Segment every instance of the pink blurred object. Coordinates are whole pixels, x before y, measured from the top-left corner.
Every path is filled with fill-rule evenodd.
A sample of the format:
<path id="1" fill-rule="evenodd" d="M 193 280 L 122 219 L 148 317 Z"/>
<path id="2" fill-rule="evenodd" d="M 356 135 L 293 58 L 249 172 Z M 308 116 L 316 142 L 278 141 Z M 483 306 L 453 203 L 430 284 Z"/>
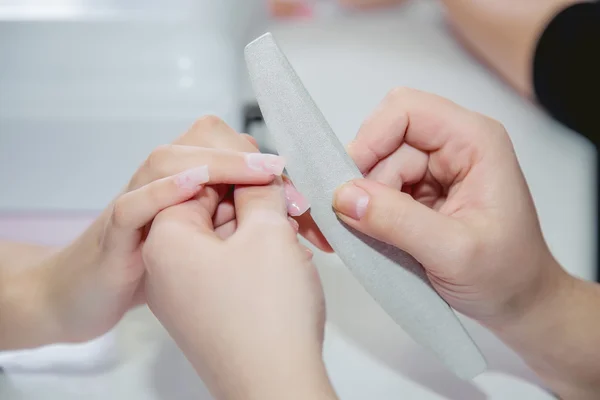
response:
<path id="1" fill-rule="evenodd" d="M 56 213 L 28 213 L 18 214 L 0 213 L 0 240 L 6 240 L 31 243 L 52 246 L 62 246 L 67 244 L 74 239 L 86 229 L 94 220 L 98 214 L 90 212 L 89 214 L 77 213 L 70 214 L 66 213 L 62 214 Z"/>
<path id="2" fill-rule="evenodd" d="M 270 13 L 273 17 L 278 19 L 303 18 L 310 18 L 313 14 L 313 2 L 308 0 L 268 0 L 268 4 Z"/>
<path id="3" fill-rule="evenodd" d="M 268 0 L 269 11 L 272 17 L 276 19 L 310 19 L 314 17 L 329 16 L 338 14 L 341 12 L 366 10 L 370 10 L 397 5 L 406 2 L 406 0 Z"/>

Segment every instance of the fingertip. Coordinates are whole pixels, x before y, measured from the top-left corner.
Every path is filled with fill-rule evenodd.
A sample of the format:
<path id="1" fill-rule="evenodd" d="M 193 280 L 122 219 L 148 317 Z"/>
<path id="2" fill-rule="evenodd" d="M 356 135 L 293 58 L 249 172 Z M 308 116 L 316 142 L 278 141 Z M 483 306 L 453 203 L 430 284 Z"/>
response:
<path id="1" fill-rule="evenodd" d="M 290 224 L 296 233 L 300 232 L 299 231 L 299 224 L 296 220 L 291 217 L 288 217 L 288 222 L 289 220 Z"/>
<path id="2" fill-rule="evenodd" d="M 312 259 L 314 256 L 314 252 L 309 248 L 305 246 L 303 246 L 303 250 L 307 256 L 309 258 L 307 259 Z"/>
<path id="3" fill-rule="evenodd" d="M 174 176 L 174 181 L 178 188 L 182 189 L 186 191 L 198 191 L 204 184 L 208 183 L 210 179 L 208 167 L 207 165 L 202 165 L 197 167 L 191 168 L 182 172 Z"/>
<path id="4" fill-rule="evenodd" d="M 309 212 L 302 215 L 294 218 L 299 224 L 299 232 L 303 237 L 317 248 L 322 251 L 327 253 L 331 253 L 334 251 L 329 243 L 317 226 Z"/>
<path id="5" fill-rule="evenodd" d="M 308 200 L 296 189 L 292 182 L 288 179 L 283 179 L 284 192 L 286 201 L 286 205 L 287 209 L 289 215 L 296 217 L 300 216 L 306 213 L 310 208 L 310 204 Z"/>
<path id="6" fill-rule="evenodd" d="M 337 214 L 340 214 L 358 221 L 365 216 L 370 201 L 370 197 L 369 193 L 359 186 L 357 186 L 353 180 L 338 187 L 334 193 L 333 203 L 333 207 Z"/>

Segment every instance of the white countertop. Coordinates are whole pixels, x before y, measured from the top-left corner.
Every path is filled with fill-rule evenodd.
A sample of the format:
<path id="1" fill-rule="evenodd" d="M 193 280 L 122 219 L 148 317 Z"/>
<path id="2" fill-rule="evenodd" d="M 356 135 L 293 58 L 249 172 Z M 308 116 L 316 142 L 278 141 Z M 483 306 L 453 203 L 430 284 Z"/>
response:
<path id="1" fill-rule="evenodd" d="M 595 220 L 594 179 L 594 150 L 587 142 L 553 121 L 534 106 L 521 99 L 491 73 L 474 61 L 449 35 L 436 8 L 427 2 L 391 12 L 319 22 L 274 27 L 273 32 L 340 138 L 346 142 L 352 138 L 362 121 L 390 88 L 405 85 L 438 93 L 468 107 L 491 115 L 504 123 L 511 135 L 540 213 L 544 233 L 554 253 L 569 271 L 582 277 L 591 277 L 594 269 Z M 343 400 L 385 399 L 464 400 L 495 399 L 547 400 L 554 398 L 537 386 L 534 376 L 515 355 L 484 329 L 466 319 L 466 325 L 488 359 L 491 369 L 470 383 L 457 380 L 424 350 L 417 346 L 383 313 L 354 280 L 337 257 L 317 254 L 316 259 L 325 288 L 329 316 L 325 349 L 325 359 L 334 384 Z M 114 368 L 97 375 L 51 375 L 37 376 L 15 375 L 0 380 L 0 399 L 80 399 L 84 393 L 87 399 L 183 399 L 210 399 L 201 383 L 168 337 L 146 309 L 140 309 L 130 314 L 118 327 L 120 345 L 123 350 L 121 362 Z"/>

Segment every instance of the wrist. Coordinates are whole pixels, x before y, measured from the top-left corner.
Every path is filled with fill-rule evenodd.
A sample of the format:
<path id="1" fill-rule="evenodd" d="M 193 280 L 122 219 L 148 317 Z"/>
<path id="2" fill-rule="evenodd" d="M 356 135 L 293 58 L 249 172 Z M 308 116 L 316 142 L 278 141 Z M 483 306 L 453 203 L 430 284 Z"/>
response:
<path id="1" fill-rule="evenodd" d="M 236 359 L 234 365 L 224 366 L 223 363 L 234 363 L 229 360 L 219 360 L 219 367 L 205 365 L 196 369 L 209 386 L 216 399 L 223 400 L 278 400 L 284 398 L 288 400 L 331 400 L 338 399 L 331 384 L 321 356 L 312 359 L 290 357 L 286 358 L 278 358 L 267 357 L 251 362 Z"/>
<path id="2" fill-rule="evenodd" d="M 552 291 L 548 291 L 519 318 L 508 322 L 502 326 L 498 325 L 491 327 L 495 334 L 518 354 L 557 395 L 566 398 L 590 399 L 596 398 L 600 385 L 597 378 L 600 365 L 594 351 L 598 345 L 597 334 L 600 330 L 600 325 L 595 317 L 600 300 L 600 287 L 595 283 L 587 282 L 572 276 L 561 270 L 563 274 L 555 276 Z"/>
<path id="3" fill-rule="evenodd" d="M 483 321 L 484 325 L 500 336 L 509 336 L 513 335 L 522 337 L 523 332 L 550 323 L 567 302 L 576 279 L 567 273 L 558 263 L 548 251 L 539 261 L 537 267 L 530 269 L 537 272 L 528 278 L 527 284 L 507 300 L 504 313 L 500 317 L 488 322 Z"/>

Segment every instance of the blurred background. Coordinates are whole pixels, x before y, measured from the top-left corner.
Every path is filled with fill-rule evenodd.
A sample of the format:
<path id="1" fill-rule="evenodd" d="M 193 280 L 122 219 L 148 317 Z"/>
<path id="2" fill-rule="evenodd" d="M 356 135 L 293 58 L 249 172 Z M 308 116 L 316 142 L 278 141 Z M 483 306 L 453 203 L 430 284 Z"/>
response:
<path id="1" fill-rule="evenodd" d="M 266 149 L 270 149 L 245 73 L 242 50 L 246 43 L 267 30 L 272 31 L 343 143 L 351 140 L 363 120 L 390 89 L 403 85 L 433 92 L 502 121 L 508 129 L 536 201 L 545 235 L 557 259 L 573 274 L 592 280 L 596 275 L 595 151 L 587 141 L 551 119 L 535 105 L 523 99 L 452 38 L 440 6 L 436 0 L 405 1 L 382 8 L 359 10 L 335 1 L 199 0 L 0 0 L 0 237 L 62 246 L 81 232 L 112 199 L 155 146 L 172 141 L 203 114 L 216 114 L 238 130 L 250 130 Z M 342 399 L 509 399 L 552 399 L 518 358 L 485 330 L 465 318 L 465 323 L 490 361 L 491 369 L 473 382 L 459 382 L 389 320 L 356 283 L 336 257 L 317 253 L 316 260 L 324 283 L 329 311 L 325 357 L 334 384 Z M 7 399 L 102 399 L 211 399 L 175 345 L 144 307 L 129 314 L 117 328 L 118 358 L 112 366 L 92 373 L 49 371 L 43 374 L 8 373 L 0 377 L 0 398 Z"/>

